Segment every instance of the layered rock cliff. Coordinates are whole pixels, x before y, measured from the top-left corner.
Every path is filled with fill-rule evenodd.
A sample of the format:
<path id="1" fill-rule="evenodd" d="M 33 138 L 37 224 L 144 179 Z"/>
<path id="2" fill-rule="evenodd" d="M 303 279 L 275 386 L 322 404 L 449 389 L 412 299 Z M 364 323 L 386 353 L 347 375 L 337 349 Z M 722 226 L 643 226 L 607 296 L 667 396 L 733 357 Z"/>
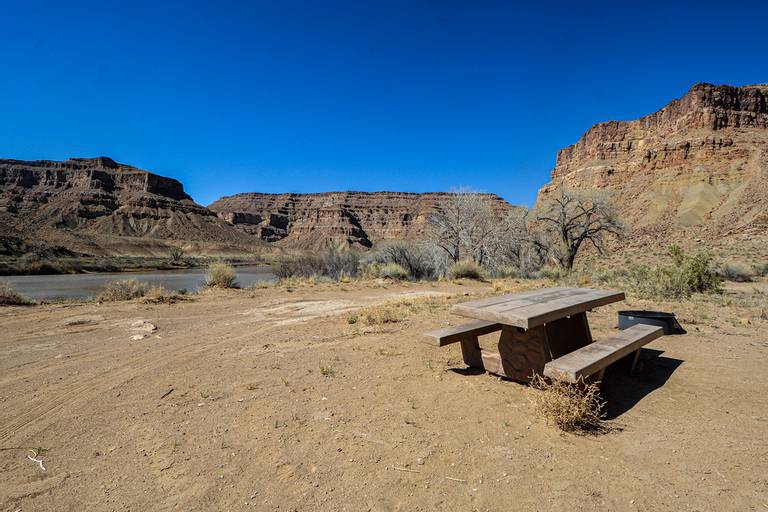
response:
<path id="1" fill-rule="evenodd" d="M 221 218 L 241 230 L 268 242 L 277 242 L 280 246 L 296 248 L 318 248 L 323 246 L 344 244 L 361 247 L 371 247 L 382 240 L 393 239 L 420 239 L 426 236 L 427 218 L 430 213 L 441 209 L 449 197 L 449 193 L 353 192 L 330 192 L 313 194 L 277 194 L 245 193 L 221 198 L 209 206 Z M 515 208 L 495 194 L 483 195 L 499 213 Z"/>
<path id="2" fill-rule="evenodd" d="M 189 244 L 194 250 L 245 250 L 254 244 L 253 240 L 217 217 L 213 212 L 195 203 L 184 191 L 179 181 L 115 162 L 107 157 L 93 158 L 75 158 L 62 162 L 45 160 L 41 161 L 0 160 L 0 251 L 6 254 L 16 254 L 34 250 L 102 255 L 123 254 L 141 255 L 162 254 L 170 243 Z"/>
<path id="3" fill-rule="evenodd" d="M 768 85 L 738 87 L 696 84 L 680 99 L 674 100 L 657 112 L 633 121 L 610 121 L 593 126 L 573 145 L 559 151 L 551 182 L 540 191 L 539 203 L 557 186 L 589 190 L 600 190 L 612 197 L 634 232 L 629 242 L 654 240 L 666 243 L 688 240 L 720 242 L 730 238 L 748 239 L 765 235 L 768 228 Z"/>

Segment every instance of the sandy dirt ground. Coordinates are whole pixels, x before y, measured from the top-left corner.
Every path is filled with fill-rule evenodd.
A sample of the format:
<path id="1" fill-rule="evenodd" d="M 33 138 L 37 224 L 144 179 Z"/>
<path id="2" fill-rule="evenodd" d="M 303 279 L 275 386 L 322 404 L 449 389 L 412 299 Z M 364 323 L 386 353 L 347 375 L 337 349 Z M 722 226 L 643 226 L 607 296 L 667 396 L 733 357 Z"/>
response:
<path id="1" fill-rule="evenodd" d="M 617 370 L 605 382 L 610 432 L 600 435 L 566 435 L 535 415 L 530 397 L 539 391 L 488 375 L 463 372 L 459 345 L 438 348 L 420 342 L 423 331 L 463 321 L 448 312 L 452 302 L 546 283 L 503 283 L 394 284 L 356 283 L 211 292 L 177 304 L 83 303 L 0 309 L 0 511 L 277 510 L 282 511 L 581 510 L 768 511 L 768 320 L 761 317 L 763 292 L 748 285 L 730 289 L 726 297 L 655 304 L 634 299 L 589 313 L 594 336 L 599 339 L 615 329 L 617 309 L 649 307 L 676 311 L 690 334 L 657 339 L 643 351 L 643 370 L 630 377 Z M 376 326 L 348 322 L 358 308 L 397 297 L 435 295 L 436 305 L 399 323 Z M 489 335 L 480 344 L 493 344 Z"/>

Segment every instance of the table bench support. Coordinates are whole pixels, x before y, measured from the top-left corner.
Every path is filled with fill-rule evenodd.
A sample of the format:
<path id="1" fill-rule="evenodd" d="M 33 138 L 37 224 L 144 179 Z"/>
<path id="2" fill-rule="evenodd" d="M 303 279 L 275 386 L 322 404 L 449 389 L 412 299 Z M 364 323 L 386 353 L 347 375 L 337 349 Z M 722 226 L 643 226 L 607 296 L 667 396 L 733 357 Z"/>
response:
<path id="1" fill-rule="evenodd" d="M 460 341 L 463 359 L 466 365 L 471 368 L 482 369 L 484 368 L 484 362 L 482 357 L 481 350 L 477 336 L 470 336 Z"/>
<path id="2" fill-rule="evenodd" d="M 503 326 L 498 345 L 498 352 L 476 348 L 466 349 L 462 346 L 465 361 L 469 367 L 484 369 L 490 373 L 521 382 L 529 382 L 534 374 L 542 374 L 546 363 L 571 351 L 589 344 L 592 340 L 585 313 L 581 313 L 557 320 L 528 330 L 511 326 Z M 471 352 L 472 365 L 468 360 L 467 352 Z M 479 366 L 477 358 L 478 353 L 474 350 L 479 351 Z"/>

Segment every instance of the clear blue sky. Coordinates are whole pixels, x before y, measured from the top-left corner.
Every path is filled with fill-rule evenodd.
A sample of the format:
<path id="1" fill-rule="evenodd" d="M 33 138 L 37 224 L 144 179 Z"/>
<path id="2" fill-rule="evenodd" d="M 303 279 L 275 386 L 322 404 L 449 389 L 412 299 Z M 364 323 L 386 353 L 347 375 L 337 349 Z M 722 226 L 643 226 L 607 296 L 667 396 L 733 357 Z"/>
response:
<path id="1" fill-rule="evenodd" d="M 547 181 L 558 149 L 574 142 L 593 123 L 613 119 L 630 119 L 652 112 L 700 81 L 738 85 L 768 82 L 768 1 L 691 2 L 559 2 L 349 1 L 275 2 L 195 1 L 4 1 L 2 7 L 0 156 L 23 159 L 65 159 L 72 156 L 110 156 L 116 160 L 180 179 L 196 200 L 206 205 L 220 196 L 244 191 L 301 192 L 336 190 L 385 190 L 430 191 L 462 186 L 498 193 L 513 203 L 531 204 L 538 188 Z"/>

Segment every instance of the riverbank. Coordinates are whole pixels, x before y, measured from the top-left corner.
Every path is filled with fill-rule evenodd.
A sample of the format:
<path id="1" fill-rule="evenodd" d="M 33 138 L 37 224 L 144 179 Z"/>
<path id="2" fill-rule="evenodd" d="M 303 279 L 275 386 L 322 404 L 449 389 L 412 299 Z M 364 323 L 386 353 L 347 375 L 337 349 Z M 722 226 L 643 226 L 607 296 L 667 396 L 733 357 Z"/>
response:
<path id="1" fill-rule="evenodd" d="M 156 287 L 166 291 L 170 294 L 180 294 L 184 295 L 201 290 L 207 280 L 208 266 L 197 266 L 184 268 L 174 268 L 166 270 L 136 270 L 129 272 L 92 272 L 76 274 L 34 275 L 7 276 L 0 278 L 0 282 L 5 283 L 18 294 L 33 301 L 50 303 L 55 302 L 92 299 L 100 294 L 110 283 L 129 279 L 149 287 Z M 245 288 L 275 281 L 276 277 L 268 265 L 234 265 L 236 286 Z"/>
<path id="2" fill-rule="evenodd" d="M 137 272 L 161 270 L 177 270 L 204 267 L 215 261 L 223 261 L 234 266 L 245 266 L 266 265 L 270 263 L 262 256 L 244 257 L 240 256 L 206 257 L 185 257 L 175 260 L 165 257 L 116 256 L 114 257 L 69 257 L 47 258 L 24 257 L 18 258 L 0 258 L 0 276 L 75 274 L 102 272 Z"/>
<path id="3" fill-rule="evenodd" d="M 269 286 L 244 290 L 209 290 L 175 304 L 117 303 L 74 303 L 0 309 L 0 510 L 378 510 L 496 510 L 502 502 L 528 510 L 759 510 L 768 482 L 765 399 L 768 391 L 766 319 L 761 318 L 754 284 L 729 285 L 724 296 L 699 296 L 680 301 L 653 302 L 633 299 L 588 313 L 597 339 L 615 331 L 617 309 L 675 310 L 689 335 L 661 337 L 643 350 L 644 364 L 637 375 L 616 374 L 605 391 L 610 401 L 609 432 L 598 437 L 563 434 L 534 415 L 531 399 L 536 390 L 485 374 L 466 373 L 458 345 L 439 348 L 421 342 L 423 331 L 464 321 L 448 312 L 453 303 L 497 293 L 554 285 L 549 280 L 489 282 L 402 283 L 370 281 Z M 360 310 L 404 300 L 419 307 L 383 324 L 367 325 Z M 489 347 L 497 340 L 485 335 L 479 342 Z M 45 471 L 27 456 L 43 461 Z"/>

